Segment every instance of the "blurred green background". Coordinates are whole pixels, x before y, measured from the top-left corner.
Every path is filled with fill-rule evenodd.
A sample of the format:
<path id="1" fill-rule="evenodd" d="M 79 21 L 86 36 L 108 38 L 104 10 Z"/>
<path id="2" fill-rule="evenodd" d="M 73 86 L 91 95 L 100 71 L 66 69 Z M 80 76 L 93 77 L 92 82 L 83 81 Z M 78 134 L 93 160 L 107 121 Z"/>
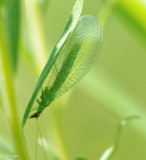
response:
<path id="1" fill-rule="evenodd" d="M 49 107 L 44 111 L 39 120 L 42 136 L 49 142 L 59 156 L 64 160 L 72 160 L 79 156 L 83 156 L 90 160 L 95 160 L 99 159 L 105 150 L 113 144 L 113 140 L 118 122 L 125 117 L 133 115 L 139 115 L 143 119 L 137 120 L 131 122 L 125 127 L 121 137 L 119 149 L 112 160 L 145 160 L 146 158 L 146 98 L 146 19 L 146 0 L 120 0 L 115 2 L 113 6 L 111 0 L 85 0 L 82 15 L 93 15 L 98 17 L 100 11 L 105 7 L 104 11 L 111 10 L 108 15 L 108 19 L 104 22 L 103 42 L 99 56 L 96 62 L 92 68 L 89 74 L 70 91 L 57 100 Z M 19 38 L 17 43 L 19 43 L 18 62 L 17 71 L 15 74 L 16 93 L 19 115 L 21 120 L 26 107 L 33 91 L 42 69 L 47 61 L 52 50 L 68 19 L 75 1 L 73 0 L 20 0 L 20 12 L 19 31 Z M 30 152 L 33 158 L 35 153 L 36 125 L 35 120 L 28 120 L 24 131 Z M 0 113 L 1 118 L 0 125 L 0 138 L 11 146 L 12 140 L 5 117 L 1 111 Z M 38 149 L 38 159 L 43 159 L 41 144 Z M 1 22 L 5 23 L 5 19 L 1 18 Z M 48 158 L 51 155 L 46 150 Z M 8 31 L 3 30 L 4 33 Z"/>

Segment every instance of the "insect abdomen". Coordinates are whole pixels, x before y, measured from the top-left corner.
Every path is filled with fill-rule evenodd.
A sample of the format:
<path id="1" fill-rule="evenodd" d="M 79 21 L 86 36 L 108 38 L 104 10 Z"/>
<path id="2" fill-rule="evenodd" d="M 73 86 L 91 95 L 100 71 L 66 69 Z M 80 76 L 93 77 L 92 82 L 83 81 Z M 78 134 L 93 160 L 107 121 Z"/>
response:
<path id="1" fill-rule="evenodd" d="M 51 92 L 56 93 L 58 90 L 62 85 L 66 79 L 70 71 L 77 56 L 79 50 L 81 46 L 81 44 L 77 43 L 75 43 L 68 55 L 65 60 L 64 63 L 63 63 L 61 68 L 51 88 L 50 87 L 50 91 L 53 91 Z"/>

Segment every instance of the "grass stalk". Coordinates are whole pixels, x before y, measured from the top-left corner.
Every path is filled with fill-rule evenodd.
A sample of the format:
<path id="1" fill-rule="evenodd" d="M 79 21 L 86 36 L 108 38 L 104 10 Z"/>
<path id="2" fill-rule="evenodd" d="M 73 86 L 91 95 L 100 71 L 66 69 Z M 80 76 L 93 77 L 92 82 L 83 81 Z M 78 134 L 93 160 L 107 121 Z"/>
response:
<path id="1" fill-rule="evenodd" d="M 10 129 L 13 139 L 13 143 L 16 154 L 18 154 L 19 158 L 23 160 L 30 160 L 30 156 L 29 156 L 27 148 L 25 143 L 25 139 L 22 130 L 21 132 L 20 122 L 18 114 L 17 105 L 15 96 L 14 85 L 14 80 L 12 74 L 11 68 L 8 57 L 6 56 L 8 55 L 7 52 L 8 52 L 5 38 L 3 34 L 4 33 L 2 29 L 3 29 L 0 23 L 0 55 L 2 63 L 2 67 L 4 75 L 4 83 L 6 84 L 2 84 L 5 86 L 6 90 L 6 97 L 8 101 L 8 105 L 9 113 L 8 111 L 4 112 L 6 113 L 6 118 L 7 118 Z"/>

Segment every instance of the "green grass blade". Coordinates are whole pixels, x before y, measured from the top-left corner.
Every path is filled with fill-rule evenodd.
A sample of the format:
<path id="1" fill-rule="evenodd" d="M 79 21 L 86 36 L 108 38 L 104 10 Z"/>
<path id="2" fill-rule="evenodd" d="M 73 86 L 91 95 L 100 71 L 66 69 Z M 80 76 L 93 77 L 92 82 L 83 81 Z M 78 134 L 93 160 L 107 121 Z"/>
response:
<path id="1" fill-rule="evenodd" d="M 19 0 L 10 0 L 12 1 L 7 1 L 3 2 L 0 9 L 1 9 L 1 21 L 3 28 L 2 27 L 4 34 L 5 32 L 5 38 L 7 43 L 8 49 L 8 56 L 10 60 L 12 71 L 15 72 L 17 65 L 18 50 L 18 46 L 19 28 Z"/>
<path id="2" fill-rule="evenodd" d="M 65 44 L 66 41 L 70 34 L 74 29 L 80 16 L 82 9 L 83 4 L 83 0 L 77 0 L 73 8 L 73 10 L 69 20 L 64 30 L 55 46 L 47 63 L 43 70 L 41 75 L 36 85 L 36 87 L 29 102 L 25 112 L 24 115 L 22 122 L 22 126 L 23 128 L 25 124 L 27 119 L 28 119 L 29 114 L 33 104 L 40 89 L 44 81 L 51 69 L 56 60 L 59 55 L 62 48 Z"/>
<path id="3" fill-rule="evenodd" d="M 0 66 L 1 74 L 0 78 L 2 78 L 2 86 L 1 88 L 3 89 L 4 86 L 4 90 L 2 90 L 5 94 L 3 95 L 5 101 L 6 98 L 6 103 L 4 102 L 4 105 L 5 117 L 8 122 L 9 128 L 11 132 L 12 138 L 14 143 L 13 144 L 15 151 L 24 159 L 30 160 L 30 157 L 26 146 L 25 139 L 21 130 L 20 125 L 18 110 L 17 104 L 16 101 L 14 86 L 14 79 L 13 77 L 11 68 L 12 68 L 9 60 L 7 46 L 7 41 L 5 41 L 5 35 L 2 29 L 3 26 L 2 26 L 0 22 L 0 63 L 1 61 Z"/>
<path id="4" fill-rule="evenodd" d="M 50 52 L 49 46 L 46 40 L 47 39 L 46 35 L 47 31 L 45 25 L 47 21 L 45 17 L 45 13 L 42 13 L 42 10 L 46 10 L 42 8 L 42 3 L 43 5 L 44 1 L 21 1 L 21 8 L 22 12 L 21 17 L 21 31 L 19 43 L 19 48 L 24 60 L 31 70 L 36 74 L 40 74 L 44 67 L 45 62 L 46 64 L 46 59 L 47 55 L 51 55 L 47 53 Z"/>
<path id="5" fill-rule="evenodd" d="M 108 19 L 112 12 L 115 5 L 115 1 L 117 0 L 106 0 L 103 5 L 103 6 L 99 11 L 97 15 L 97 17 L 101 19 L 105 25 L 107 23 Z"/>
<path id="6" fill-rule="evenodd" d="M 117 150 L 119 146 L 120 141 L 120 137 L 123 129 L 129 122 L 130 121 L 134 119 L 141 118 L 138 116 L 132 116 L 128 117 L 120 121 L 119 125 L 118 125 L 115 137 L 114 144 L 106 150 L 100 159 L 101 160 L 109 160 L 113 157 Z"/>

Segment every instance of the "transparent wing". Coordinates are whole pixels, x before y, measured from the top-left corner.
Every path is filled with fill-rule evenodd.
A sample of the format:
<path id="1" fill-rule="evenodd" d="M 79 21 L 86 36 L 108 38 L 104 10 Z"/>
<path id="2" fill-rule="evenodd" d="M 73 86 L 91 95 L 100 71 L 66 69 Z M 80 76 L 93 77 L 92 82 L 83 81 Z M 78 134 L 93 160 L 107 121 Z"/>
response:
<path id="1" fill-rule="evenodd" d="M 79 20 L 72 34 L 71 34 L 62 50 L 60 55 L 57 60 L 49 76 L 46 80 L 44 84 L 46 87 L 46 85 L 50 88 L 55 83 L 61 84 L 57 91 L 54 93 L 52 93 L 55 99 L 56 98 L 57 98 L 67 91 L 80 80 L 81 80 L 84 75 L 88 72 L 92 64 L 95 60 L 99 51 L 101 45 L 102 39 L 102 31 L 103 29 L 101 21 L 95 17 L 91 16 L 82 16 Z M 68 63 L 73 63 L 73 65 L 69 68 L 68 69 L 69 64 L 67 65 L 63 68 L 64 63 L 67 59 L 68 56 L 71 51 L 71 55 L 69 60 L 68 58 Z M 61 71 L 62 67 L 64 70 L 64 75 L 68 70 L 69 72 L 64 80 L 63 73 Z M 58 74 L 61 72 L 62 74 L 58 78 Z"/>

